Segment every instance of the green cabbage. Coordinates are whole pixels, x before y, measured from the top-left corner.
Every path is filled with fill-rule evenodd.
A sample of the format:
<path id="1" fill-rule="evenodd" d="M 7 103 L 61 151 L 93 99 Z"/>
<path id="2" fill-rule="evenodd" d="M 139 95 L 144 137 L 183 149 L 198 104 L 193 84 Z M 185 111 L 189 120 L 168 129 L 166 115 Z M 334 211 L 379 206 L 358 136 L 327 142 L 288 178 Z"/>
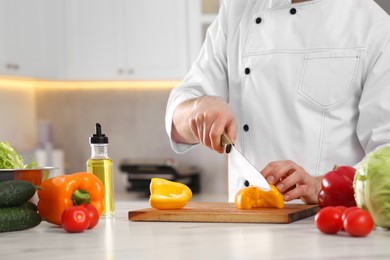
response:
<path id="1" fill-rule="evenodd" d="M 24 161 L 22 156 L 18 154 L 14 148 L 7 142 L 4 142 L 6 143 L 0 141 L 0 169 L 25 169 L 23 168 L 29 169 L 38 167 L 37 163 L 32 159 L 32 160 L 29 164 L 25 165 L 24 166 Z"/>
<path id="2" fill-rule="evenodd" d="M 390 147 L 385 146 L 378 149 L 371 154 L 359 165 L 355 175 L 354 184 L 355 199 L 358 207 L 368 210 L 373 218 L 376 225 L 385 228 L 390 228 Z"/>

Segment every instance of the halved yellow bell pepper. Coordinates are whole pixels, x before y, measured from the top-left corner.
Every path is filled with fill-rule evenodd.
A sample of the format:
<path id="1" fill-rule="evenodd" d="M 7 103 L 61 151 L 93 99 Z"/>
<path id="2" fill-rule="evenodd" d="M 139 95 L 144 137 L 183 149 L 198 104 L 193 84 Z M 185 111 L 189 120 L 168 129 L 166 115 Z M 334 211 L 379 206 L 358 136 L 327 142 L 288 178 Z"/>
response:
<path id="1" fill-rule="evenodd" d="M 152 178 L 150 185 L 150 197 L 149 202 L 152 208 L 161 209 L 178 209 L 183 207 L 189 202 L 192 197 L 192 192 L 190 188 L 184 184 L 167 180 L 160 178 Z"/>
<path id="2" fill-rule="evenodd" d="M 238 191 L 235 197 L 235 207 L 241 209 L 248 209 L 264 207 L 265 208 L 284 208 L 284 201 L 283 196 L 280 192 L 274 185 L 270 184 L 271 190 L 267 192 L 261 190 L 257 187 L 253 186 L 246 187 Z"/>

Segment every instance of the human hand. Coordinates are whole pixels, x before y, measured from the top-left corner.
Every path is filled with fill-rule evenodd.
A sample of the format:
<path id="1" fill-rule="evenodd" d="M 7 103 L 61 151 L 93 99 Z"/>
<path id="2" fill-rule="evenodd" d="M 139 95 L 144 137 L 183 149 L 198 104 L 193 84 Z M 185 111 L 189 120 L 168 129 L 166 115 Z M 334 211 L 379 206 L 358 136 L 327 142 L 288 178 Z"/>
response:
<path id="1" fill-rule="evenodd" d="M 236 134 L 236 120 L 228 104 L 221 98 L 214 96 L 205 96 L 198 99 L 194 102 L 189 124 L 192 134 L 204 145 L 220 153 L 224 152 L 221 142 L 221 136 L 225 131 L 232 140 L 235 140 Z"/>
<path id="2" fill-rule="evenodd" d="M 233 141 L 236 136 L 236 120 L 228 104 L 221 98 L 214 96 L 204 96 L 199 98 L 186 101 L 179 105 L 174 112 L 172 132 L 172 137 L 176 142 L 183 143 L 201 143 L 210 148 L 220 153 L 224 152 L 221 142 L 221 136 L 225 131 Z"/>
<path id="3" fill-rule="evenodd" d="M 275 185 L 278 189 L 284 196 L 284 201 L 289 201 L 300 198 L 304 203 L 309 204 L 313 204 L 318 203 L 318 194 L 321 188 L 322 176 L 312 176 L 307 173 L 304 168 L 298 165 L 295 162 L 288 160 L 284 161 L 275 161 L 268 164 L 260 173 L 266 178 L 268 182 Z"/>

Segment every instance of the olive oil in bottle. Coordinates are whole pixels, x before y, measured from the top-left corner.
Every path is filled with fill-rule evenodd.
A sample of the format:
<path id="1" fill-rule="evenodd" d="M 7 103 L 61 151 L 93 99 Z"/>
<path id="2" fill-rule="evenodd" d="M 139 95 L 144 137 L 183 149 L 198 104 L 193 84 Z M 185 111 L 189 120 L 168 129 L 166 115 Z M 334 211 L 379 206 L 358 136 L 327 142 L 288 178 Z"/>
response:
<path id="1" fill-rule="evenodd" d="M 104 209 L 103 216 L 108 217 L 113 217 L 115 209 L 114 208 L 114 187 L 112 171 L 112 160 L 108 156 L 108 137 L 102 134 L 101 127 L 100 123 L 96 123 L 96 134 L 90 137 L 91 157 L 87 162 L 87 172 L 91 173 L 98 177 L 103 183 L 105 188 L 104 205 Z"/>

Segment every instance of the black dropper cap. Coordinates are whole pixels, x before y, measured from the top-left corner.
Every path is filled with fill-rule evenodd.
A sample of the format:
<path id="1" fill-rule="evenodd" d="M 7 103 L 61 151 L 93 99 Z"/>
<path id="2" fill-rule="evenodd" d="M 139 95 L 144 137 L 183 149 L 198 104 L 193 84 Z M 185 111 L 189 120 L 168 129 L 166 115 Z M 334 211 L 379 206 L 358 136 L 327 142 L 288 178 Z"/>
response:
<path id="1" fill-rule="evenodd" d="M 101 125 L 98 123 L 96 123 L 96 134 L 92 134 L 94 135 L 90 137 L 90 143 L 93 144 L 104 144 L 108 143 L 108 137 L 101 133 Z"/>

